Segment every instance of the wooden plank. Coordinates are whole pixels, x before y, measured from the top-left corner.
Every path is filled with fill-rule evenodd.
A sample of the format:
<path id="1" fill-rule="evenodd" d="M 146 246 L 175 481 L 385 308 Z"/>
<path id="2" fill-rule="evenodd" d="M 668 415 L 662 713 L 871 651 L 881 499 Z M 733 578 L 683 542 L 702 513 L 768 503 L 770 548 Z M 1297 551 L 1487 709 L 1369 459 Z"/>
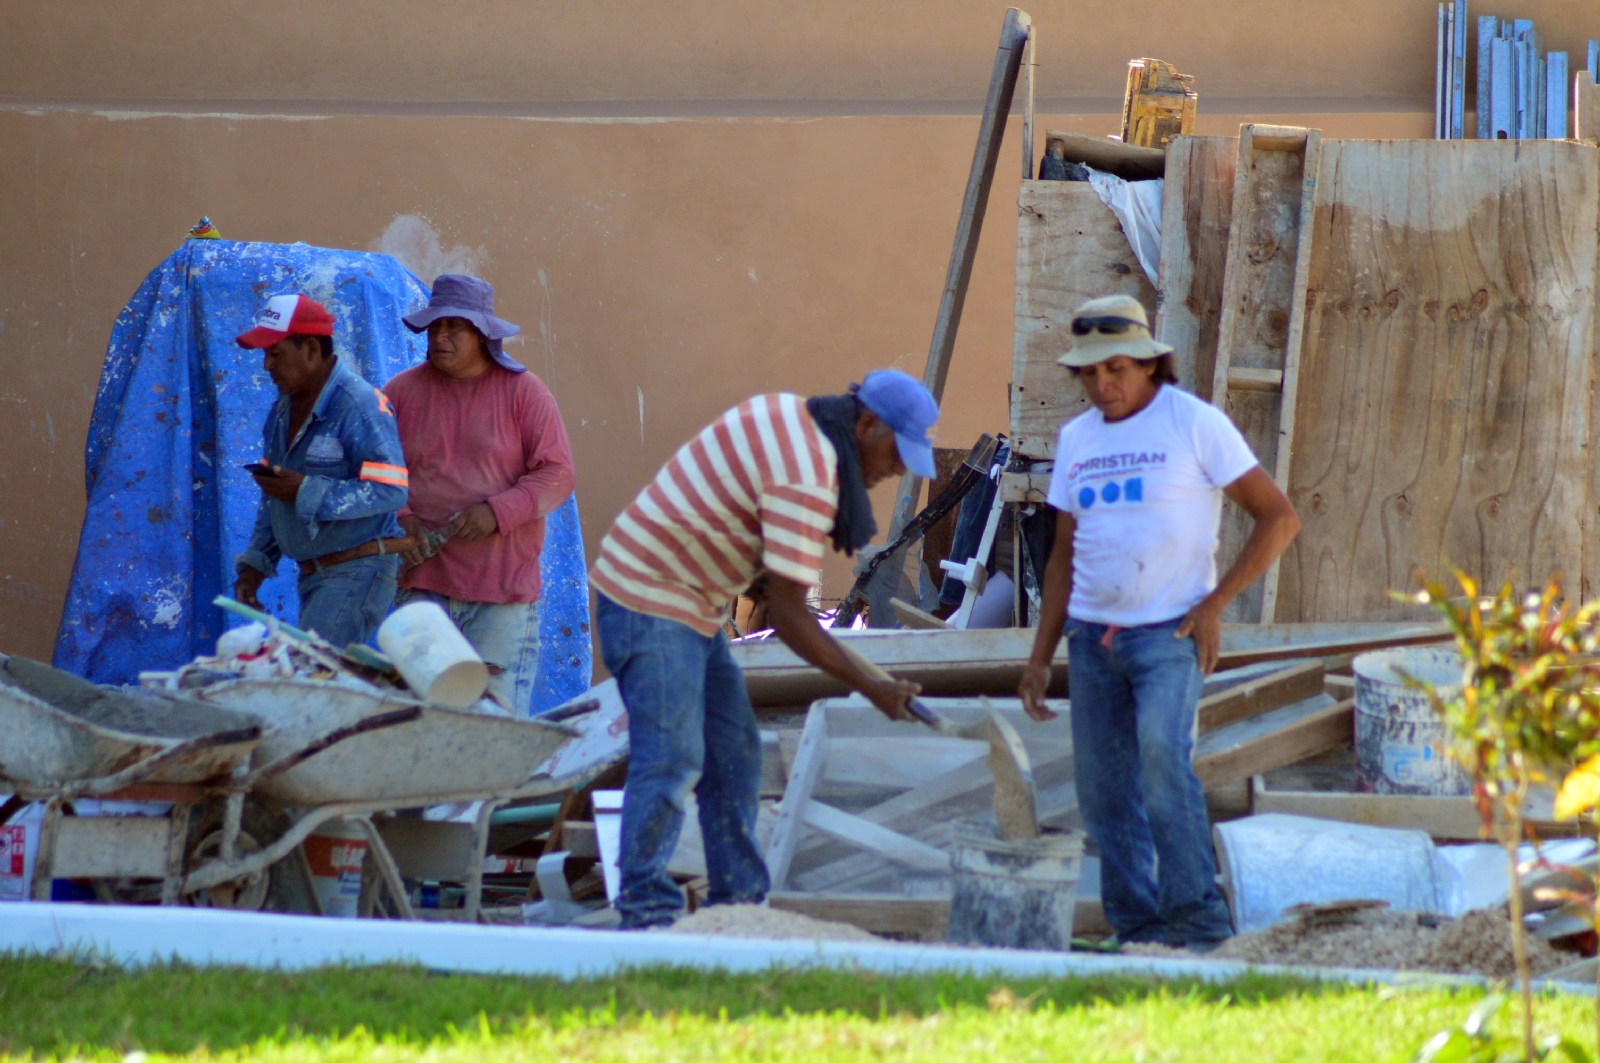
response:
<path id="1" fill-rule="evenodd" d="M 1207 396 L 1213 377 L 1232 212 L 1232 194 L 1238 160 L 1237 138 L 1179 136 L 1167 148 L 1157 312 L 1154 321 L 1155 338 L 1173 347 L 1180 388 Z"/>
<path id="2" fill-rule="evenodd" d="M 1288 479 L 1305 308 L 1304 294 L 1312 244 L 1301 236 L 1310 232 L 1321 140 L 1319 130 L 1249 124 L 1241 127 L 1229 248 L 1211 396 L 1214 404 L 1227 411 L 1251 446 L 1262 468 L 1283 488 Z M 1278 575 L 1275 565 L 1260 583 L 1251 585 L 1229 607 L 1227 619 L 1266 622 L 1275 619 Z M 1233 563 L 1253 529 L 1253 521 L 1238 507 L 1227 501 L 1219 537 L 1218 568 L 1223 572 Z M 1278 390 L 1262 388 L 1270 373 L 1280 373 Z M 1247 387 L 1235 391 L 1229 384 L 1242 370 Z"/>
<path id="3" fill-rule="evenodd" d="M 1251 391 L 1269 394 L 1281 394 L 1283 387 L 1285 374 L 1283 370 L 1275 369 L 1256 369 L 1233 367 L 1228 370 L 1227 386 L 1230 391 Z"/>
<path id="4" fill-rule="evenodd" d="M 1479 840 L 1481 821 L 1473 799 L 1467 796 L 1449 797 L 1356 793 L 1269 790 L 1258 777 L 1252 783 L 1252 814 L 1278 813 L 1376 826 L 1425 830 L 1437 840 Z M 1535 810 L 1529 824 L 1540 838 L 1577 836 L 1580 832 L 1577 821 L 1555 821 L 1548 807 Z"/>
<path id="5" fill-rule="evenodd" d="M 890 937 L 928 942 L 943 942 L 947 936 L 950 901 L 949 897 L 914 897 L 883 893 L 816 893 L 776 892 L 768 895 L 768 905 L 775 909 L 797 913 L 815 919 L 850 924 L 872 933 Z"/>
<path id="6" fill-rule="evenodd" d="M 808 717 L 767 851 L 766 858 L 771 889 L 781 889 L 785 882 L 804 819 L 804 812 L 825 763 L 827 739 L 827 713 L 813 708 Z"/>
<path id="7" fill-rule="evenodd" d="M 805 824 L 832 837 L 863 849 L 878 857 L 921 871 L 940 872 L 948 871 L 950 866 L 948 854 L 857 816 L 823 803 L 814 798 L 806 803 L 802 812 Z"/>
<path id="8" fill-rule="evenodd" d="M 791 875 L 792 885 L 809 893 L 868 888 L 890 870 L 882 857 L 875 853 L 850 853 Z M 992 799 L 992 783 L 984 787 L 975 787 L 957 801 L 941 802 L 936 820 L 914 813 L 897 815 L 891 822 L 915 840 L 942 850 L 948 850 L 953 840 L 954 819 L 978 816 Z M 1078 809 L 1072 759 L 1067 757 L 1035 770 L 1035 778 L 1048 780 L 1038 794 L 1038 822 L 1051 827 L 1066 826 Z"/>
<path id="9" fill-rule="evenodd" d="M 1324 668 L 1320 660 L 1289 667 L 1202 698 L 1197 709 L 1199 733 L 1205 734 L 1313 696 L 1324 690 Z"/>
<path id="10" fill-rule="evenodd" d="M 890 606 L 903 627 L 910 629 L 946 629 L 952 626 L 945 621 L 913 605 L 898 598 L 890 598 Z"/>
<path id="11" fill-rule="evenodd" d="M 900 678 L 920 683 L 928 697 L 993 695 L 1013 698 L 1032 649 L 1033 629 L 951 630 L 835 633 L 874 663 Z M 1361 652 L 1370 649 L 1438 642 L 1449 638 L 1447 629 L 1437 623 L 1355 622 L 1263 625 L 1223 624 L 1221 670 L 1258 662 Z M 732 655 L 743 671 L 750 696 L 756 706 L 795 706 L 848 693 L 848 687 L 803 661 L 777 639 L 732 645 Z M 1061 641 L 1054 662 L 1050 695 L 1057 698 L 1066 694 L 1066 640 Z"/>
<path id="12" fill-rule="evenodd" d="M 1340 140 L 1326 144 L 1317 192 L 1295 452 L 1288 493 L 1305 526 L 1283 557 L 1279 617 L 1305 621 L 1367 614 L 1391 606 L 1390 589 L 1410 589 L 1416 567 L 1431 579 L 1448 579 L 1451 566 L 1459 566 L 1490 588 L 1510 576 L 1537 583 L 1555 571 L 1583 577 L 1569 592 L 1587 599 L 1600 590 L 1600 542 L 1588 499 L 1597 499 L 1589 405 L 1593 359 L 1600 155 L 1594 147 L 1567 142 L 1445 144 Z"/>
<path id="13" fill-rule="evenodd" d="M 1088 407 L 1079 384 L 1056 360 L 1070 345 L 1070 318 L 1077 307 L 1091 298 L 1123 293 L 1139 299 L 1150 315 L 1155 311 L 1155 293 L 1114 214 L 1087 182 L 1025 181 L 1020 185 L 1011 408 L 1012 456 L 1051 459 L 1061 425 Z"/>
<path id="14" fill-rule="evenodd" d="M 1352 742 L 1354 699 L 1338 703 L 1321 693 L 1300 702 L 1204 735 L 1195 746 L 1194 769 L 1206 790 L 1223 787 Z"/>

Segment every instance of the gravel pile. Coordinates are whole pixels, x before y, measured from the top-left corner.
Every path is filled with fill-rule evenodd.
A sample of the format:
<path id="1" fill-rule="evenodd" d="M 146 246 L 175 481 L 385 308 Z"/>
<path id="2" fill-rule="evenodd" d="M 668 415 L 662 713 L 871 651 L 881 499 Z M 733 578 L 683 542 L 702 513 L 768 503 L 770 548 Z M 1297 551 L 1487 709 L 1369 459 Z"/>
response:
<path id="1" fill-rule="evenodd" d="M 752 904 L 704 906 L 693 914 L 680 919 L 663 932 L 749 938 L 854 941 L 879 941 L 873 934 L 852 925 L 814 919 L 803 915 Z"/>
<path id="2" fill-rule="evenodd" d="M 1234 937 L 1212 952 L 1201 956 L 1159 945 L 1129 945 L 1122 952 L 1131 955 L 1216 959 L 1261 964 L 1325 966 L 1483 975 L 1492 979 L 1510 979 L 1516 975 L 1507 911 L 1503 908 L 1477 910 L 1458 920 L 1440 919 L 1435 927 L 1419 921 L 1417 914 L 1383 911 L 1363 913 L 1349 922 L 1320 926 L 1296 920 Z M 1530 934 L 1527 943 L 1531 972 L 1536 978 L 1570 962 L 1572 958 Z"/>

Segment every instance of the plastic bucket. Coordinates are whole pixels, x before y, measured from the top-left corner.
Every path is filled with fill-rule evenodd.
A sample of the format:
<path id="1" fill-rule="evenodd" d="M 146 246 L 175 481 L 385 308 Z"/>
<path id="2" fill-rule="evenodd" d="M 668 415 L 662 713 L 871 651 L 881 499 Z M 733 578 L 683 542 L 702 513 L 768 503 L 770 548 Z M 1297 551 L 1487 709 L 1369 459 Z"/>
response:
<path id="1" fill-rule="evenodd" d="M 995 837 L 991 828 L 957 826 L 952 857 L 953 881 L 948 940 L 953 943 L 1042 950 L 1070 950 L 1084 842 L 1083 833 L 1074 831 L 1018 841 L 1003 841 Z"/>
<path id="2" fill-rule="evenodd" d="M 365 831 L 358 823 L 336 820 L 323 825 L 302 843 L 311 870 L 313 885 L 324 916 L 352 918 L 357 916 L 362 877 L 362 869 L 368 846 Z"/>
<path id="3" fill-rule="evenodd" d="M 1463 661 L 1453 649 L 1416 647 L 1364 653 L 1352 663 L 1356 679 L 1355 736 L 1357 789 L 1361 791 L 1388 794 L 1455 796 L 1470 793 L 1471 780 L 1461 765 L 1447 755 L 1453 739 L 1425 693 L 1405 685 L 1399 672 L 1434 684 L 1442 696 L 1449 698 L 1460 688 Z"/>
<path id="4" fill-rule="evenodd" d="M 488 686 L 489 674 L 487 666 L 439 604 L 424 601 L 408 604 L 392 613 L 380 626 L 377 637 L 378 644 L 415 693 L 425 701 L 455 708 L 468 708 L 482 698 Z"/>

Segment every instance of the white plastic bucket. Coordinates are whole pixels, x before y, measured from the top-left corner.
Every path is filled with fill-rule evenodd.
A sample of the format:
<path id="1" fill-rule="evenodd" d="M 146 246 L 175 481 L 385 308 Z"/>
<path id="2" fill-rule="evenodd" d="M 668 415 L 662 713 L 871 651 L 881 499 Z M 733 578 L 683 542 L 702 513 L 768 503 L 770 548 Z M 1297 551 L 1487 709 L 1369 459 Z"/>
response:
<path id="1" fill-rule="evenodd" d="M 342 820 L 334 820 L 322 826 L 302 843 L 311 870 L 314 888 L 324 916 L 352 918 L 357 917 L 362 875 L 362 869 L 368 846 L 365 830 L 358 823 Z"/>
<path id="2" fill-rule="evenodd" d="M 1471 780 L 1460 764 L 1448 756 L 1452 737 L 1425 692 L 1407 686 L 1399 673 L 1433 684 L 1443 698 L 1453 697 L 1461 685 L 1463 661 L 1454 649 L 1415 647 L 1364 653 L 1352 662 L 1356 680 L 1355 735 L 1357 789 L 1362 791 L 1389 794 L 1455 796 L 1470 793 Z"/>
<path id="3" fill-rule="evenodd" d="M 395 611 L 379 627 L 377 639 L 379 645 L 415 693 L 426 701 L 454 708 L 469 708 L 482 698 L 488 686 L 489 672 L 485 663 L 438 604 L 426 601 L 409 604 Z"/>

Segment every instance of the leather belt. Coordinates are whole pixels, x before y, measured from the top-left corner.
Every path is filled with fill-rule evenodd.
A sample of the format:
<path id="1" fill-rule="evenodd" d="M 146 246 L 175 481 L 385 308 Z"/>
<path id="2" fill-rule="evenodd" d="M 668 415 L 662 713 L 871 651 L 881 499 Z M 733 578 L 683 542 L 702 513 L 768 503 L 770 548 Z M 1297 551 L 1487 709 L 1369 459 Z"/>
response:
<path id="1" fill-rule="evenodd" d="M 299 573 L 303 577 L 336 565 L 370 556 L 380 556 L 405 552 L 415 547 L 415 541 L 410 537 L 397 538 L 376 539 L 346 550 L 299 562 Z"/>

